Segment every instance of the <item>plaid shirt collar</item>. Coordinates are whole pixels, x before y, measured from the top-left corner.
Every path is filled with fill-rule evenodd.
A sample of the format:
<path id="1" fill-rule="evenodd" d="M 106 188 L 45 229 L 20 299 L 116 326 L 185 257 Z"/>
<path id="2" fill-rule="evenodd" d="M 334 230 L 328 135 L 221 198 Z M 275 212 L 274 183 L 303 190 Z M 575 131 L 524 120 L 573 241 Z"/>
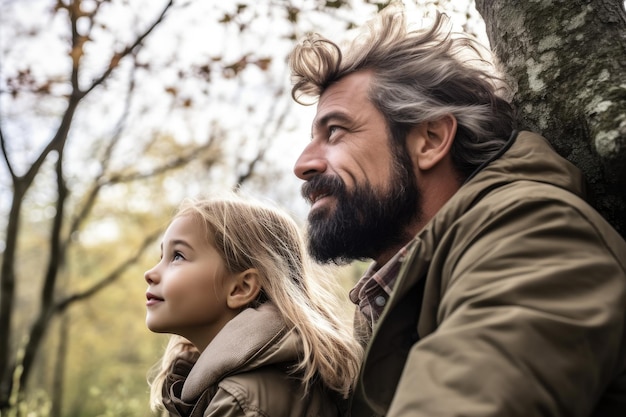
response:
<path id="1" fill-rule="evenodd" d="M 364 274 L 349 294 L 349 298 L 358 308 L 373 328 L 380 316 L 390 296 L 396 281 L 400 269 L 409 251 L 415 240 L 413 240 L 408 244 L 399 250 L 388 262 L 378 269 L 378 265 L 375 261 L 370 265 Z"/>

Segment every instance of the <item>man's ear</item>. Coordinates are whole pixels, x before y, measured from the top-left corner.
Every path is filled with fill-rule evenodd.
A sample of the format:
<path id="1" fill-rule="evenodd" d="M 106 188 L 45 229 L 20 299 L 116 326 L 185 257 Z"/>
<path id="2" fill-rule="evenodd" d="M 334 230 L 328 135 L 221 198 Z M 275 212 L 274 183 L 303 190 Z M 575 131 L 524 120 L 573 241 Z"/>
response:
<path id="1" fill-rule="evenodd" d="M 450 114 L 448 114 L 437 120 L 424 122 L 412 128 L 407 137 L 407 146 L 412 156 L 415 166 L 423 171 L 429 170 L 436 166 L 446 155 L 448 155 L 456 134 L 457 126 L 456 118 Z"/>
<path id="2" fill-rule="evenodd" d="M 245 307 L 254 301 L 258 296 L 261 290 L 260 278 L 256 269 L 251 268 L 234 276 L 230 283 L 227 299 L 227 304 L 229 308 L 237 310 Z"/>

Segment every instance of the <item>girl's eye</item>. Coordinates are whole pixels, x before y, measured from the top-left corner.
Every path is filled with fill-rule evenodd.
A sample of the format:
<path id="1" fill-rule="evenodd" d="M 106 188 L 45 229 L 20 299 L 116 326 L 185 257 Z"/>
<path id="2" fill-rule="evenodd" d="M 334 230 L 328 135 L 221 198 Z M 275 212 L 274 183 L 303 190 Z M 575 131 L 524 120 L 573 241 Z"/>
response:
<path id="1" fill-rule="evenodd" d="M 184 260 L 184 256 L 179 252 L 174 252 L 173 257 L 172 255 L 172 260 L 175 261 L 180 260 Z"/>

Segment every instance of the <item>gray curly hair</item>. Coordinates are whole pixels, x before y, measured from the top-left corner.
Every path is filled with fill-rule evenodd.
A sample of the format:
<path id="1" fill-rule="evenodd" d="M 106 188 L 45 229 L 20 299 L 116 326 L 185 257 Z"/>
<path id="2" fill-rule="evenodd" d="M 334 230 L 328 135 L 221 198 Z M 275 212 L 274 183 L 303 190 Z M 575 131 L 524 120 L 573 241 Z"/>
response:
<path id="1" fill-rule="evenodd" d="M 404 11 L 399 5 L 391 5 L 381 11 L 378 16 L 367 25 L 366 30 L 343 49 L 333 42 L 317 34 L 309 34 L 294 48 L 289 59 L 293 85 L 292 96 L 295 101 L 304 105 L 314 104 L 304 101 L 304 97 L 318 98 L 329 85 L 347 75 L 358 71 L 369 70 L 374 74 L 369 93 L 370 100 L 385 117 L 396 147 L 403 147 L 406 134 L 411 127 L 426 121 L 436 120 L 447 114 L 452 114 L 457 120 L 457 132 L 451 151 L 452 160 L 462 180 L 466 179 L 481 165 L 495 156 L 502 148 L 514 130 L 515 120 L 514 110 L 510 102 L 511 89 L 500 75 L 488 50 L 468 35 L 451 32 L 447 15 L 438 13 L 431 27 L 423 30 L 409 30 Z"/>

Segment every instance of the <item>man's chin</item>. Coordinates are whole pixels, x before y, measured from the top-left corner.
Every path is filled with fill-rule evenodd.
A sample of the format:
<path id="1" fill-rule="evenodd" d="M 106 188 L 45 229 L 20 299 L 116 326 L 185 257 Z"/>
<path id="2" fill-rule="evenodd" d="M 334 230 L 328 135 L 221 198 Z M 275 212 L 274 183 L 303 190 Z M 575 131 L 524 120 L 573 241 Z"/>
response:
<path id="1" fill-rule="evenodd" d="M 338 265 L 344 265 L 349 263 L 356 258 L 349 256 L 346 252 L 345 242 L 346 235 L 345 231 L 334 229 L 329 230 L 327 227 L 327 221 L 318 218 L 319 222 L 309 221 L 308 240 L 308 251 L 312 258 L 319 264 L 328 264 L 332 263 Z"/>

